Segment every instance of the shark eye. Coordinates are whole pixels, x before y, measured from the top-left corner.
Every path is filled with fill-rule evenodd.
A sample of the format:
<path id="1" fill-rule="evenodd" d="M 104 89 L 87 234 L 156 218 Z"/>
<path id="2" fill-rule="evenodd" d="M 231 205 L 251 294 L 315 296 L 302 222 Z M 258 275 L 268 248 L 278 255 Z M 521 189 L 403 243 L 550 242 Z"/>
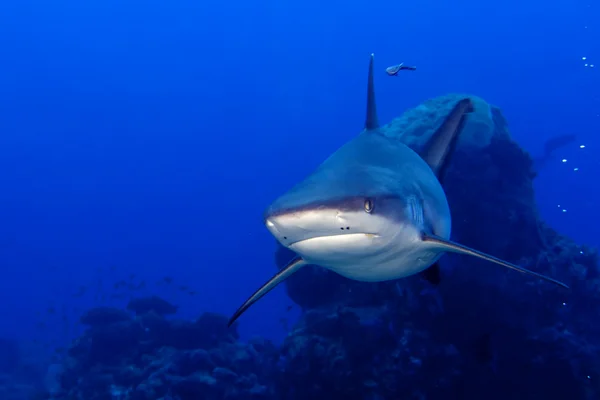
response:
<path id="1" fill-rule="evenodd" d="M 373 211 L 374 207 L 374 201 L 371 199 L 366 198 L 364 204 L 364 208 L 367 213 L 371 213 Z"/>

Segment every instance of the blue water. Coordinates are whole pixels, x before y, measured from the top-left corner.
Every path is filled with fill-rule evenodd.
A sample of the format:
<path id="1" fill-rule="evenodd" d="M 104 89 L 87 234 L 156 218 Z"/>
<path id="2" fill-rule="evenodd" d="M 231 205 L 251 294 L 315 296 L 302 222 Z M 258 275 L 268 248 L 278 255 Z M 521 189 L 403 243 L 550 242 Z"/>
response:
<path id="1" fill-rule="evenodd" d="M 127 299 L 110 299 L 114 283 L 135 273 L 134 284 L 146 283 L 136 294 L 158 293 L 181 307 L 180 316 L 192 318 L 207 310 L 229 314 L 274 271 L 274 241 L 262 223 L 262 212 L 273 199 L 301 179 L 333 151 L 360 131 L 364 120 L 366 69 L 370 52 L 376 55 L 379 118 L 384 123 L 429 98 L 452 92 L 475 94 L 502 109 L 514 138 L 533 155 L 540 153 L 545 139 L 572 132 L 578 141 L 560 150 L 535 182 L 540 213 L 554 228 L 580 242 L 596 246 L 600 243 L 598 193 L 600 109 L 600 7 L 592 1 L 518 1 L 490 2 L 428 0 L 409 2 L 371 1 L 242 2 L 76 1 L 8 1 L 0 6 L 0 256 L 3 274 L 0 283 L 0 336 L 63 345 L 82 331 L 75 322 L 82 311 L 96 305 L 124 305 Z M 285 332 L 281 318 L 293 319 L 297 314 L 281 286 L 250 310 L 239 325 L 243 336 L 263 335 L 280 342 Z M 417 65 L 417 71 L 388 78 L 383 68 L 401 62 Z M 174 285 L 156 284 L 166 276 L 173 277 Z M 187 284 L 195 296 L 174 287 Z M 87 291 L 80 297 L 72 297 L 83 285 Z"/>

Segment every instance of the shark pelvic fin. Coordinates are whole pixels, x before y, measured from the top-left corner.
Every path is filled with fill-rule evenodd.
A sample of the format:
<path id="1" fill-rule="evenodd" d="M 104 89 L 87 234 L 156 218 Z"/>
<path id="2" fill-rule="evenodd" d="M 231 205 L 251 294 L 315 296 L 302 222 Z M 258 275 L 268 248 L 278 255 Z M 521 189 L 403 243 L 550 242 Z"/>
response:
<path id="1" fill-rule="evenodd" d="M 374 85 L 374 54 L 371 54 L 370 59 L 368 75 L 367 101 L 367 105 L 365 127 L 366 130 L 371 130 L 379 128 L 379 123 L 376 108 L 375 96 Z"/>
<path id="2" fill-rule="evenodd" d="M 464 125 L 467 114 L 473 112 L 473 106 L 472 101 L 468 98 L 464 98 L 456 104 L 437 130 L 433 134 L 421 151 L 421 156 L 428 164 L 439 179 L 443 176 L 449 162 L 450 157 L 454 150 L 459 135 Z"/>
<path id="3" fill-rule="evenodd" d="M 444 251 L 467 255 L 479 258 L 520 272 L 526 274 L 542 279 L 568 289 L 569 287 L 565 284 L 559 281 L 541 274 L 537 273 L 500 259 L 468 247 L 434 235 L 424 235 L 423 240 L 426 242 L 434 244 Z"/>
<path id="4" fill-rule="evenodd" d="M 249 308 L 280 283 L 299 270 L 299 269 L 307 264 L 302 258 L 297 257 L 292 260 L 283 268 L 245 301 L 232 316 L 227 324 L 230 326 Z"/>

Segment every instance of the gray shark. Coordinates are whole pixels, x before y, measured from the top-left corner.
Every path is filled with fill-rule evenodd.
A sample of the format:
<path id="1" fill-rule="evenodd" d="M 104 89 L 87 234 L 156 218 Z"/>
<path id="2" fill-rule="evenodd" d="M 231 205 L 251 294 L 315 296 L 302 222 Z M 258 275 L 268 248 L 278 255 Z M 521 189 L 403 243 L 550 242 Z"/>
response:
<path id="1" fill-rule="evenodd" d="M 439 273 L 438 259 L 446 252 L 463 254 L 479 258 L 569 288 L 564 283 L 454 242 L 450 240 L 451 228 L 450 208 L 440 181 L 467 115 L 474 109 L 468 97 L 458 101 L 441 125 L 418 153 L 396 139 L 384 136 L 380 131 L 376 110 L 373 73 L 373 55 L 371 55 L 368 77 L 366 120 L 364 130 L 330 156 L 309 176 L 275 201 L 266 211 L 264 218 L 266 226 L 279 243 L 295 252 L 297 256 L 251 296 L 230 318 L 230 325 L 253 304 L 280 283 L 304 266 L 309 264 L 321 266 L 353 280 L 368 282 L 388 281 L 422 273 L 431 281 L 435 281 Z"/>

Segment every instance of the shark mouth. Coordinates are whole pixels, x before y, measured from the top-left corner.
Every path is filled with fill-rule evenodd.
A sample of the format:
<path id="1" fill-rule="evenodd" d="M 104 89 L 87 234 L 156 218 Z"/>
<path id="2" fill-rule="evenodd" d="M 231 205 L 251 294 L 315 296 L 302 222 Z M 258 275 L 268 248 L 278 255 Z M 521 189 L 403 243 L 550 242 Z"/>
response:
<path id="1" fill-rule="evenodd" d="M 354 232 L 352 233 L 342 233 L 333 235 L 329 235 L 315 236 L 310 238 L 298 240 L 287 245 L 289 247 L 299 244 L 303 243 L 307 243 L 311 241 L 325 240 L 339 238 L 351 239 L 370 238 L 375 238 L 380 237 L 380 235 L 371 233 L 361 233 Z"/>

